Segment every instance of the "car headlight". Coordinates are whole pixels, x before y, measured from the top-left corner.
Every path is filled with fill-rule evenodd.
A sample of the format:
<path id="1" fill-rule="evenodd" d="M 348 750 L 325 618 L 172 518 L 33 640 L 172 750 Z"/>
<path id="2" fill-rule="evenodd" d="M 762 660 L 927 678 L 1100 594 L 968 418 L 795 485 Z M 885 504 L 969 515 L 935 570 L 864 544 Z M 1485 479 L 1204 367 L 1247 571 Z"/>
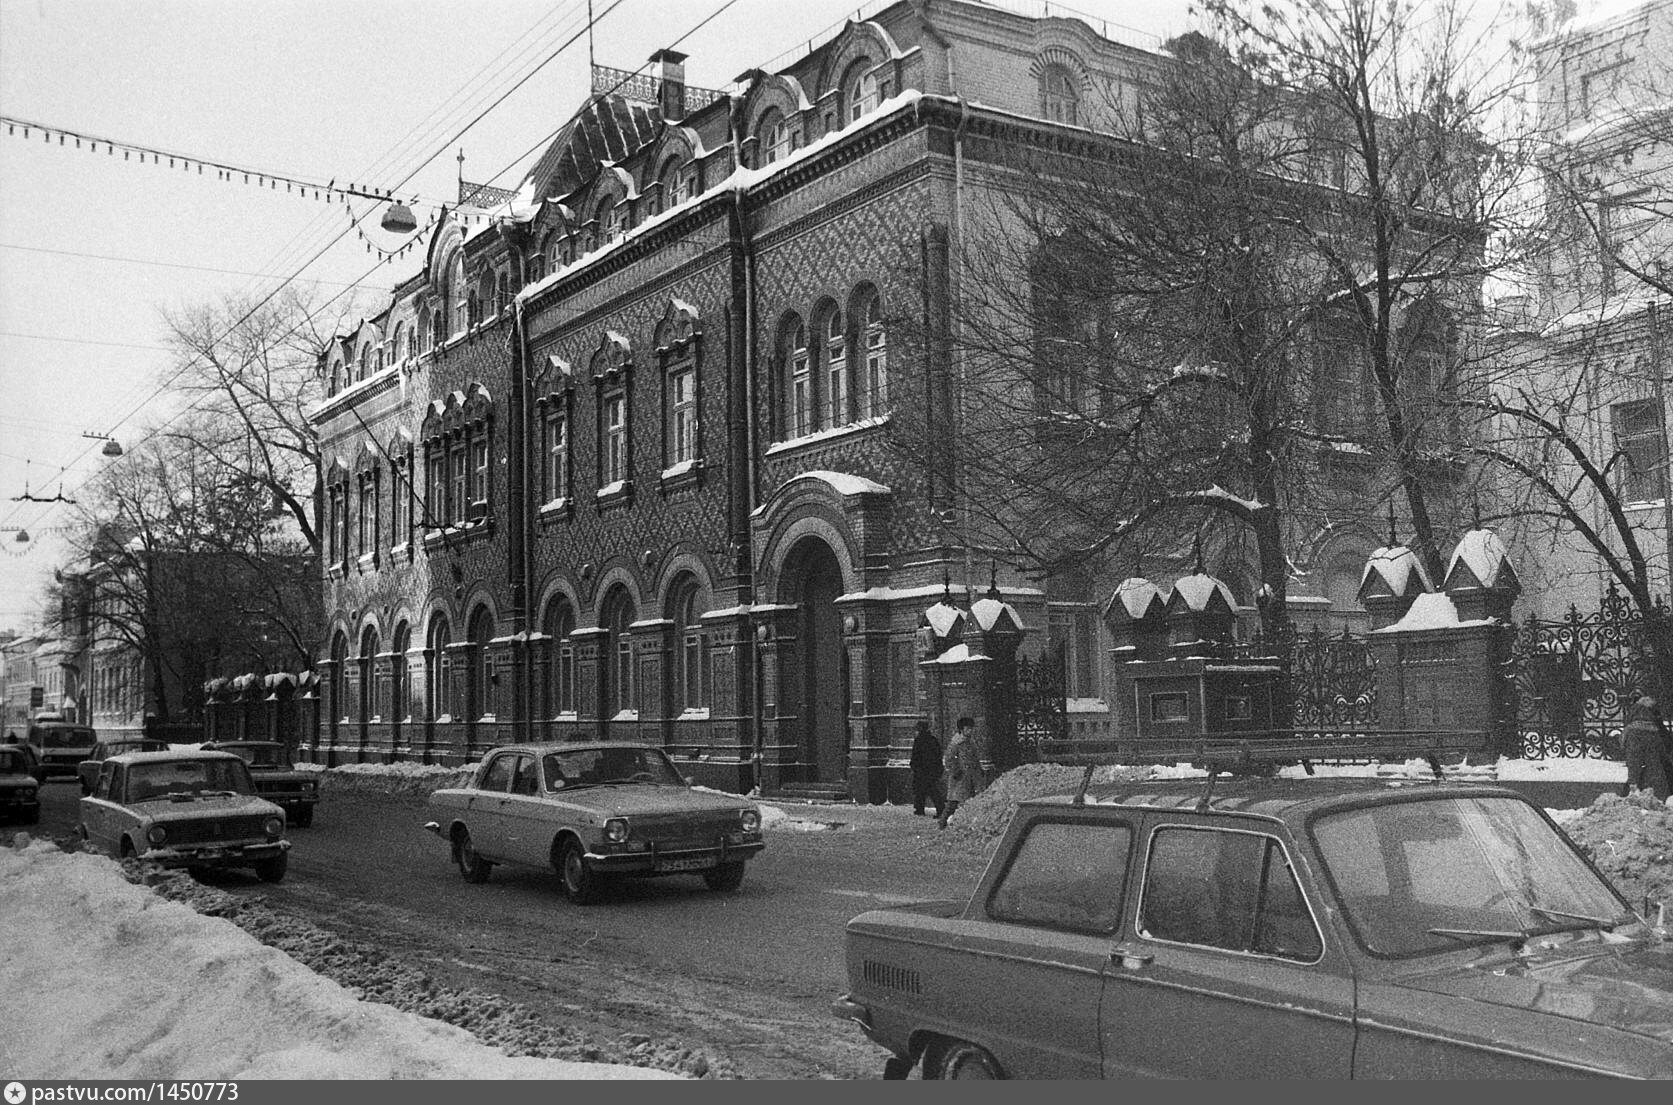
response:
<path id="1" fill-rule="evenodd" d="M 761 820 L 759 812 L 752 809 L 747 809 L 742 811 L 740 819 L 741 827 L 745 832 L 756 832 L 760 829 Z"/>
<path id="2" fill-rule="evenodd" d="M 610 818 L 605 821 L 603 829 L 605 839 L 612 843 L 620 843 L 625 841 L 629 834 L 629 828 L 627 820 L 623 818 Z"/>
<path id="3" fill-rule="evenodd" d="M 159 846 L 163 844 L 167 837 L 167 832 L 165 827 L 161 825 L 153 825 L 147 832 L 146 836 L 149 843 L 154 846 Z"/>
<path id="4" fill-rule="evenodd" d="M 271 840 L 277 839 L 282 835 L 284 827 L 284 822 L 283 818 L 275 816 L 266 819 L 263 826 L 267 837 Z"/>
<path id="5" fill-rule="evenodd" d="M 313 792 L 316 788 L 316 783 L 312 781 L 305 781 L 302 785 L 301 789 L 305 792 Z"/>
<path id="6" fill-rule="evenodd" d="M 21 792 L 21 797 L 25 800 L 34 798 L 36 794 L 36 789 L 32 787 L 23 788 Z"/>

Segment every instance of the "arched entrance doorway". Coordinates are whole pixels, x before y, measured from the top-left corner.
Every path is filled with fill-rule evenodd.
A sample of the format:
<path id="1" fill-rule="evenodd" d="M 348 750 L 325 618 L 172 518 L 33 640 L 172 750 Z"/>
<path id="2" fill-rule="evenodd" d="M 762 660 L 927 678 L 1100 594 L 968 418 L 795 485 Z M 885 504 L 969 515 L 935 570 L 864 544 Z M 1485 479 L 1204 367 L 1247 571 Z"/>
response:
<path id="1" fill-rule="evenodd" d="M 807 765 L 807 782 L 840 782 L 846 778 L 848 745 L 848 663 L 843 645 L 840 614 L 834 600 L 844 591 L 841 567 L 830 547 L 817 538 L 805 538 L 792 551 L 784 570 L 785 592 L 798 609 L 796 634 L 799 650 L 785 677 L 797 684 L 793 700 L 801 704 L 798 721 L 801 760 Z"/>

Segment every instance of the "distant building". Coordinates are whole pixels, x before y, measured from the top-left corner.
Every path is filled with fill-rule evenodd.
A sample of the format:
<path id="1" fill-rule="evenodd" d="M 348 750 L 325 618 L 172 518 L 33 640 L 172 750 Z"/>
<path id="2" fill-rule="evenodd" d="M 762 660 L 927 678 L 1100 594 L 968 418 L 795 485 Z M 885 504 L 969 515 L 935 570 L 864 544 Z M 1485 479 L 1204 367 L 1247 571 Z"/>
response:
<path id="1" fill-rule="evenodd" d="M 1670 283 L 1669 251 L 1673 249 L 1673 77 L 1673 0 L 1605 1 L 1590 5 L 1559 4 L 1559 24 L 1533 43 L 1547 180 L 1546 248 L 1528 282 L 1496 301 L 1497 346 L 1521 376 L 1506 382 L 1566 401 L 1572 426 L 1581 427 L 1588 453 L 1608 471 L 1637 541 L 1650 562 L 1653 591 L 1668 595 L 1673 503 L 1669 497 L 1669 375 L 1673 370 L 1673 299 L 1652 282 Z M 1611 581 L 1601 560 L 1579 538 L 1525 522 L 1516 537 L 1529 554 L 1521 559 L 1527 584 L 1521 604 L 1530 613 L 1559 617 L 1570 605 L 1593 611 Z M 1595 528 L 1617 545 L 1603 502 L 1581 490 L 1582 504 Z"/>

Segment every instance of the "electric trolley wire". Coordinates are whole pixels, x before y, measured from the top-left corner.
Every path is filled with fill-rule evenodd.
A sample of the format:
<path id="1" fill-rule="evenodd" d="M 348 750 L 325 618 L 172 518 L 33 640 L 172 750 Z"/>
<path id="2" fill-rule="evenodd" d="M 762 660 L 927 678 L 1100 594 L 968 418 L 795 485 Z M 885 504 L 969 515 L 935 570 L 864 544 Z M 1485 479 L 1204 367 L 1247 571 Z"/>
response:
<path id="1" fill-rule="evenodd" d="M 449 137 L 437 150 L 398 181 L 390 191 L 398 189 L 467 132 L 489 112 L 536 73 L 580 39 L 581 31 L 572 34 L 535 68 L 473 117 L 470 122 Z M 347 235 L 348 229 L 341 231 L 305 261 L 299 268 L 225 329 L 217 343 L 233 333 L 257 311 L 271 301 L 278 293 Z M 194 355 L 166 378 L 126 413 L 111 423 L 113 428 L 122 425 L 172 386 L 202 359 Z M 318 309 L 308 314 L 301 322 L 278 340 L 295 333 L 303 323 L 311 321 L 367 278 L 385 263 L 381 260 L 357 280 L 330 299 Z M 196 400 L 174 413 L 157 426 L 147 431 L 136 445 L 146 443 L 198 405 Z M 88 446 L 64 468 L 80 464 L 93 450 L 94 446 Z M 614 0 L 596 19 L 603 20 L 625 0 Z M 17 515 L 19 508 L 14 508 L 0 525 L 7 524 Z M 727 8 L 736 0 L 728 0 Z"/>

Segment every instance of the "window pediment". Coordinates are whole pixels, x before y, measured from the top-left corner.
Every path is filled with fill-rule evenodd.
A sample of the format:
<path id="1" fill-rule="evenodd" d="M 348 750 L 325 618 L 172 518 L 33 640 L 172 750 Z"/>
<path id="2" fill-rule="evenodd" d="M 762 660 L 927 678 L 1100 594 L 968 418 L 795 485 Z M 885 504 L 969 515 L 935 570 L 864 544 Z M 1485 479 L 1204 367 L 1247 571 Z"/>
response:
<path id="1" fill-rule="evenodd" d="M 679 353 L 701 336 L 701 320 L 697 308 L 691 304 L 678 298 L 673 298 L 669 302 L 655 330 L 655 346 L 657 354 L 664 355 Z"/>
<path id="2" fill-rule="evenodd" d="M 591 372 L 595 382 L 605 384 L 615 383 L 632 370 L 631 344 L 625 336 L 613 330 L 607 330 L 602 337 L 598 348 L 591 358 Z"/>

